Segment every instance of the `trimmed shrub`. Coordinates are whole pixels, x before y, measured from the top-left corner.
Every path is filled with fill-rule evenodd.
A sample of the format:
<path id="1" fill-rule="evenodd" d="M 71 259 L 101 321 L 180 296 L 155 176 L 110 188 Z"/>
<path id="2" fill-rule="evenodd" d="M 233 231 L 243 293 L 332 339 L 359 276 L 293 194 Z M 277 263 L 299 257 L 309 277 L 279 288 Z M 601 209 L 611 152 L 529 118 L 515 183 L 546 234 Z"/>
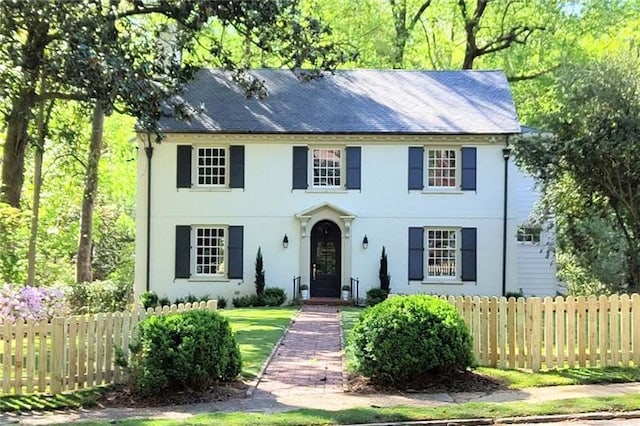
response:
<path id="1" fill-rule="evenodd" d="M 388 294 L 386 291 L 380 288 L 373 288 L 368 290 L 366 294 L 366 303 L 368 307 L 374 306 L 382 302 L 387 298 Z"/>
<path id="2" fill-rule="evenodd" d="M 235 308 L 240 308 L 247 307 L 251 306 L 251 297 L 247 295 L 243 296 L 235 297 L 232 299 L 232 303 L 234 307 Z"/>
<path id="3" fill-rule="evenodd" d="M 256 254 L 255 269 L 255 283 L 256 293 L 259 298 L 264 297 L 265 293 L 265 273 L 263 265 L 263 259 L 260 246 Z"/>
<path id="4" fill-rule="evenodd" d="M 280 288 L 266 288 L 264 294 L 264 299 L 267 306 L 281 306 L 286 300 L 286 296 L 284 290 Z"/>
<path id="5" fill-rule="evenodd" d="M 220 309 L 224 309 L 227 307 L 228 303 L 227 299 L 225 297 L 221 296 L 219 296 L 217 300 L 217 308 Z"/>
<path id="6" fill-rule="evenodd" d="M 163 297 L 158 299 L 158 306 L 162 307 L 171 305 L 171 302 L 169 298 L 165 296 Z"/>
<path id="7" fill-rule="evenodd" d="M 400 387 L 418 384 L 428 376 L 449 370 L 463 370 L 473 365 L 471 337 L 463 320 L 454 307 L 447 302 L 432 296 L 419 295 L 392 298 L 366 310 L 351 332 L 349 339 L 349 347 L 356 359 L 356 371 L 370 378 L 376 383 Z"/>
<path id="8" fill-rule="evenodd" d="M 157 395 L 170 391 L 201 391 L 218 382 L 234 379 L 241 371 L 241 358 L 239 349 L 227 320 L 216 312 L 194 310 L 185 312 L 149 317 L 139 324 L 137 340 L 131 347 L 132 356 L 131 373 L 134 388 L 143 395 Z"/>
<path id="9" fill-rule="evenodd" d="M 139 300 L 141 304 L 145 310 L 149 308 L 154 308 L 158 306 L 159 300 L 158 296 L 155 292 L 151 291 L 147 291 L 147 292 L 142 293 L 139 298 Z M 165 299 L 167 298 L 163 298 L 163 302 Z"/>

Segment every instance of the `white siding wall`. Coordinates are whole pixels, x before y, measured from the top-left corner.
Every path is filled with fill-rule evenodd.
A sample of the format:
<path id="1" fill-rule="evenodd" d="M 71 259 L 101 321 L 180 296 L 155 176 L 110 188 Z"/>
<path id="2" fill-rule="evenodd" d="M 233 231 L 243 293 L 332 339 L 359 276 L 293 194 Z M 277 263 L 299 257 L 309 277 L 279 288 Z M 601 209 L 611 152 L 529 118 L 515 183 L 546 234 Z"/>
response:
<path id="1" fill-rule="evenodd" d="M 518 286 L 526 296 L 554 296 L 556 292 L 556 266 L 553 252 L 549 251 L 549 243 L 553 241 L 554 235 L 553 229 L 545 225 L 541 234 L 541 240 L 540 244 L 522 243 L 516 242 L 517 248 L 517 280 Z M 516 187 L 516 197 L 517 221 L 518 225 L 526 223 L 539 198 L 539 194 L 535 187 L 535 183 L 533 178 L 525 174 L 514 166 L 514 179 Z"/>
<path id="2" fill-rule="evenodd" d="M 362 191 L 320 192 L 292 190 L 292 146 L 328 142 L 321 138 L 307 140 L 279 137 L 269 140 L 264 137 L 230 137 L 195 135 L 171 135 L 153 151 L 150 289 L 171 298 L 192 294 L 232 297 L 238 294 L 252 293 L 254 289 L 254 261 L 258 246 L 262 247 L 267 285 L 283 287 L 290 296 L 293 276 L 301 275 L 302 246 L 310 240 L 302 238 L 300 222 L 294 214 L 326 202 L 354 214 L 349 238 L 343 239 L 343 253 L 350 252 L 350 276 L 360 278 L 361 297 L 369 287 L 378 287 L 379 257 L 383 244 L 387 249 L 392 291 L 399 293 L 427 293 L 463 295 L 497 295 L 501 293 L 502 273 L 503 162 L 502 153 L 504 138 L 468 138 L 447 140 L 430 138 L 352 139 L 345 144 L 362 147 Z M 409 282 L 407 258 L 409 226 L 477 227 L 477 281 L 453 284 Z M 244 226 L 244 280 L 202 281 L 184 279 L 174 280 L 175 225 L 218 224 Z M 477 146 L 477 190 L 444 194 L 423 193 L 407 190 L 408 146 L 424 144 L 442 146 Z M 196 144 L 200 143 L 245 145 L 245 188 L 219 191 L 176 189 L 176 144 Z M 147 159 L 140 148 L 139 162 L 136 285 L 137 293 L 145 290 L 146 200 Z M 507 271 L 507 290 L 517 290 L 516 259 L 509 255 Z M 509 208 L 508 236 L 516 235 L 515 208 Z M 507 238 L 509 254 L 516 250 L 515 238 Z M 289 248 L 281 247 L 285 232 L 289 239 Z M 369 241 L 368 250 L 361 247 L 365 233 Z M 512 182 L 509 197 L 513 201 L 516 192 Z M 337 139 L 335 145 L 344 145 L 345 141 Z"/>

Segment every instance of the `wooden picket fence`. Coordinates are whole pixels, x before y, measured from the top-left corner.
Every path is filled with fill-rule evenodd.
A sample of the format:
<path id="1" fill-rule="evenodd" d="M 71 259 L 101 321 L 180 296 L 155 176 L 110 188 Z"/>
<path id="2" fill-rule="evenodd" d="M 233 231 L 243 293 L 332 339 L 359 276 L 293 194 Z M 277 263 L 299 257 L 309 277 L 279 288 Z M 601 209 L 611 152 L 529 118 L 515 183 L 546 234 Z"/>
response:
<path id="1" fill-rule="evenodd" d="M 584 367 L 629 366 L 640 366 L 640 294 L 624 295 L 609 296 L 571 297 L 524 298 L 470 297 L 443 297 L 455 306 L 464 319 L 473 338 L 473 351 L 479 365 L 503 368 L 523 368 L 538 371 L 542 369 Z"/>
<path id="2" fill-rule="evenodd" d="M 0 324 L 0 340 L 2 344 L 0 356 L 0 395 L 49 392 L 55 394 L 63 391 L 94 387 L 100 385 L 120 382 L 125 376 L 125 372 L 114 363 L 116 347 L 127 353 L 129 344 L 139 322 L 149 316 L 197 309 L 214 311 L 217 307 L 217 301 L 211 301 L 145 310 L 140 309 L 130 312 L 105 313 L 54 318 L 50 321 L 35 322 L 31 320 Z"/>

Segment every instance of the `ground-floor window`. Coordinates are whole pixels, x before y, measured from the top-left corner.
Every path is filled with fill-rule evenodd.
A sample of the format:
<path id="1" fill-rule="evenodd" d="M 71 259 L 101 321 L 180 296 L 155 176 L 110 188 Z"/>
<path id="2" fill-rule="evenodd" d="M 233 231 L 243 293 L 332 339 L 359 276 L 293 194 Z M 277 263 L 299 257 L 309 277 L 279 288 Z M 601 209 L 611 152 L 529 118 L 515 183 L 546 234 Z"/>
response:
<path id="1" fill-rule="evenodd" d="M 196 227 L 195 230 L 194 258 L 195 264 L 195 275 L 204 275 L 225 274 L 225 229 L 221 227 Z"/>
<path id="2" fill-rule="evenodd" d="M 454 229 L 449 229 L 427 228 L 427 277 L 448 278 L 453 278 L 457 277 L 458 251 L 458 230 Z"/>

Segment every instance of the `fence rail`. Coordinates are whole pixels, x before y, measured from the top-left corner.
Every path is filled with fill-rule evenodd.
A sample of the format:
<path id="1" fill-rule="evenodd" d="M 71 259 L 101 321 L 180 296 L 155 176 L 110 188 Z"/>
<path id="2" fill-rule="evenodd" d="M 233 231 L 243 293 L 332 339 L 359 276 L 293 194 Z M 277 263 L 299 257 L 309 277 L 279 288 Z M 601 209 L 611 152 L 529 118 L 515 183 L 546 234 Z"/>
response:
<path id="1" fill-rule="evenodd" d="M 94 387 L 104 384 L 120 382 L 126 373 L 113 362 L 116 348 L 120 348 L 126 353 L 133 334 L 139 322 L 149 316 L 197 309 L 216 310 L 218 301 L 212 301 L 152 309 L 127 312 L 105 313 L 54 318 L 50 321 L 35 322 L 31 320 L 0 324 L 0 339 L 2 352 L 0 354 L 0 395 L 40 392 L 59 393 L 63 391 Z"/>
<path id="2" fill-rule="evenodd" d="M 640 366 L 640 294 L 627 295 L 611 296 L 527 298 L 449 297 L 442 297 L 455 306 L 464 319 L 473 337 L 473 350 L 479 365 L 503 368 L 525 368 L 533 370 L 572 367 Z"/>

